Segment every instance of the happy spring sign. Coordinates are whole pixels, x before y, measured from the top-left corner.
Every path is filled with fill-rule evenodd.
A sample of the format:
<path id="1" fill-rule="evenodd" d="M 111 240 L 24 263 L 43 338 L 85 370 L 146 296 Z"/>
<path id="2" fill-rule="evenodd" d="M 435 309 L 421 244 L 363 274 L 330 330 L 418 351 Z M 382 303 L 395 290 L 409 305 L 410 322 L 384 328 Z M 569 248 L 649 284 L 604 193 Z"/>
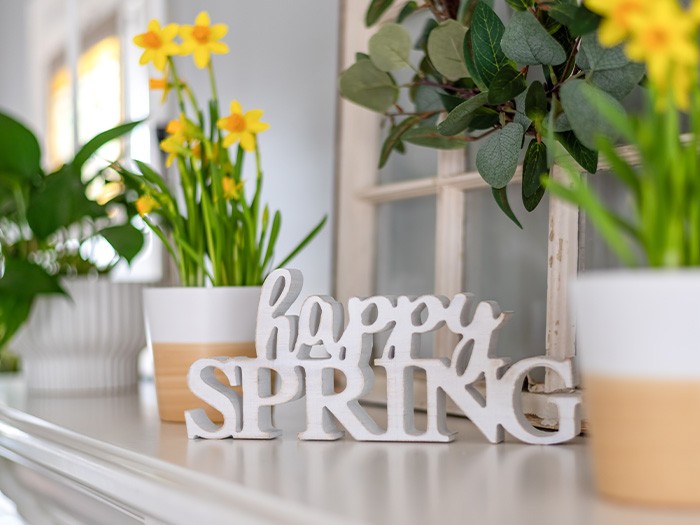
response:
<path id="1" fill-rule="evenodd" d="M 187 411 L 185 415 L 189 438 L 272 439 L 282 434 L 272 423 L 271 407 L 306 396 L 307 429 L 298 436 L 300 440 L 337 440 L 345 434 L 335 424 L 336 419 L 354 439 L 366 441 L 450 442 L 455 438 L 446 425 L 446 400 L 448 396 L 493 444 L 504 440 L 504 430 L 523 442 L 535 444 L 553 444 L 570 440 L 580 432 L 580 396 L 575 393 L 551 393 L 547 400 L 558 408 L 559 428 L 557 432 L 545 432 L 534 428 L 526 419 L 521 404 L 522 387 L 528 372 L 537 367 L 549 368 L 559 375 L 567 388 L 574 389 L 572 361 L 540 357 L 527 358 L 510 365 L 507 360 L 495 356 L 495 339 L 507 317 L 494 302 L 480 302 L 471 316 L 473 301 L 471 294 L 458 294 L 450 301 L 441 296 L 351 298 L 347 305 L 347 320 L 342 305 L 329 296 L 311 296 L 303 302 L 299 316 L 289 315 L 288 311 L 300 294 L 303 281 L 301 271 L 290 269 L 280 269 L 271 273 L 263 285 L 257 318 L 256 341 L 257 357 L 214 358 L 200 359 L 191 366 L 188 377 L 189 387 L 193 393 L 225 416 L 222 425 L 213 424 L 202 408 Z M 372 390 L 375 375 L 370 365 L 374 334 L 388 333 L 380 357 L 373 361 L 374 366 L 384 369 L 387 386 L 387 429 L 379 426 L 358 402 Z M 419 357 L 420 336 L 445 326 L 457 336 L 451 359 Z M 416 370 L 424 371 L 427 394 L 427 429 L 417 430 L 414 423 L 413 378 Z M 223 372 L 232 386 L 242 386 L 242 394 L 219 382 L 214 375 L 217 369 Z M 346 387 L 336 393 L 335 372 L 343 372 Z M 272 370 L 279 376 L 278 385 L 273 394 L 271 382 Z M 480 393 L 474 385 L 481 378 L 485 383 L 485 394 Z M 318 358 L 313 348 L 321 345 L 326 354 Z"/>

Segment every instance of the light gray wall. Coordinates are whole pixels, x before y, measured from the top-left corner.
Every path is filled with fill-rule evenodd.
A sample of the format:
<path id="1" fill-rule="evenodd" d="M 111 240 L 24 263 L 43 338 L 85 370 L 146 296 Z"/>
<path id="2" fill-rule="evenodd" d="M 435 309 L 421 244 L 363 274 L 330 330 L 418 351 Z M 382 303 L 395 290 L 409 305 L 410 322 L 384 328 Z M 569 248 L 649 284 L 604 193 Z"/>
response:
<path id="1" fill-rule="evenodd" d="M 339 0 L 258 0 L 254 2 L 239 0 L 169 0 L 165 3 L 167 22 L 192 24 L 199 10 L 208 10 L 213 23 L 229 24 L 229 33 L 225 38 L 231 51 L 228 55 L 215 57 L 215 65 L 223 111 L 228 109 L 228 101 L 235 98 L 240 101 L 244 109 L 260 108 L 265 110 L 263 121 L 270 123 L 270 129 L 260 136 L 264 175 L 264 200 L 282 212 L 283 222 L 277 254 L 281 258 L 326 214 L 332 219 L 337 59 Z M 303 269 L 305 277 L 305 293 L 329 293 L 331 284 L 332 225 L 330 221 L 321 234 L 290 266 Z M 190 81 L 203 100 L 209 93 L 206 71 L 197 70 L 189 58 L 179 60 L 179 73 Z M 254 181 L 254 166 L 250 165 L 244 178 Z"/>
<path id="2" fill-rule="evenodd" d="M 29 82 L 29 43 L 27 42 L 26 19 L 29 9 L 29 2 L 22 0 L 0 0 L 0 111 L 7 112 L 31 125 L 33 115 Z"/>

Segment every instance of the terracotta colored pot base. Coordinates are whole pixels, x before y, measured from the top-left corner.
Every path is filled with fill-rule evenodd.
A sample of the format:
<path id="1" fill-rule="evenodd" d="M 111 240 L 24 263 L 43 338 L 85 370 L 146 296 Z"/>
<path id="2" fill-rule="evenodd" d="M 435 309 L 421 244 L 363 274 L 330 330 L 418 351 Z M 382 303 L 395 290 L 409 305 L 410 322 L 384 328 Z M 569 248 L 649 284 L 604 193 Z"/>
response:
<path id="1" fill-rule="evenodd" d="M 679 379 L 675 380 L 657 380 L 642 378 L 609 377 L 596 375 L 585 375 L 584 393 L 589 419 L 594 471 L 599 492 L 611 499 L 657 506 L 700 507 L 700 450 L 697 445 L 700 429 L 700 381 Z"/>
<path id="2" fill-rule="evenodd" d="M 171 422 L 184 422 L 184 411 L 196 408 L 204 408 L 211 420 L 217 423 L 222 423 L 223 419 L 221 414 L 204 403 L 191 393 L 187 384 L 187 374 L 192 363 L 201 358 L 246 356 L 251 358 L 256 356 L 255 346 L 254 342 L 244 343 L 203 343 L 199 344 L 179 343 L 157 343 L 152 343 L 154 359 L 156 388 L 160 420 Z M 228 385 L 228 379 L 218 370 L 216 376 L 223 384 Z M 234 387 L 240 392 L 240 387 Z"/>

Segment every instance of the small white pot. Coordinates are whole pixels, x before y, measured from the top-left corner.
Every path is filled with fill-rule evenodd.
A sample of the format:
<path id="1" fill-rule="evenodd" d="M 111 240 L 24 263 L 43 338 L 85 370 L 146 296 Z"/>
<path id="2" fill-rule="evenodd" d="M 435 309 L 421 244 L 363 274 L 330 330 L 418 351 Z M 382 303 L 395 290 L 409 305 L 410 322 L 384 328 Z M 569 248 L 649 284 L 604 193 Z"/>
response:
<path id="1" fill-rule="evenodd" d="M 12 341 L 12 348 L 21 356 L 28 389 L 50 393 L 109 393 L 134 387 L 138 381 L 137 364 L 138 354 L 145 346 L 145 334 L 142 321 L 142 284 L 114 283 L 105 278 L 78 277 L 63 279 L 62 285 L 70 297 L 56 296 L 39 297 L 33 306 L 30 318 Z"/>
<path id="2" fill-rule="evenodd" d="M 144 290 L 144 301 L 148 343 L 153 352 L 156 387 L 160 418 L 165 421 L 184 422 L 184 411 L 195 408 L 204 408 L 212 420 L 221 421 L 221 415 L 202 402 L 191 393 L 187 385 L 187 374 L 192 363 L 201 358 L 218 357 L 255 356 L 255 330 L 258 305 L 261 287 L 175 287 L 171 288 L 152 288 Z"/>
<path id="3" fill-rule="evenodd" d="M 615 499 L 657 505 L 700 506 L 700 454 L 696 443 L 700 427 L 700 271 L 634 271 L 629 270 L 584 274 L 571 286 L 576 320 L 579 360 L 583 376 L 584 398 L 589 421 L 595 479 L 599 492 Z"/>

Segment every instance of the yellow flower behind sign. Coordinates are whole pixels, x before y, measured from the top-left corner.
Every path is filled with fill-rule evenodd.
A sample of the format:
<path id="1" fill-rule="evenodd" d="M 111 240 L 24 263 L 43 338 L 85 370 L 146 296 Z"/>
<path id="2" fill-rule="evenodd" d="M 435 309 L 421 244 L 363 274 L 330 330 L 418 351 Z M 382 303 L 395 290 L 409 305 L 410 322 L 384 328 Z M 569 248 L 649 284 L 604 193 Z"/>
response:
<path id="1" fill-rule="evenodd" d="M 194 26 L 184 25 L 180 27 L 179 33 L 184 42 L 181 45 L 181 54 L 186 55 L 193 54 L 196 66 L 203 69 L 209 65 L 211 58 L 211 54 L 226 54 L 229 50 L 227 44 L 218 41 L 228 33 L 228 26 L 225 24 L 218 24 L 212 25 L 208 13 L 203 11 L 199 13 L 196 18 Z"/>
<path id="2" fill-rule="evenodd" d="M 168 57 L 179 54 L 180 52 L 180 46 L 172 40 L 178 35 L 178 24 L 169 24 L 162 28 L 156 19 L 149 21 L 147 32 L 138 35 L 133 38 L 133 42 L 144 50 L 140 58 L 140 64 L 143 65 L 153 62 L 154 66 L 161 71 L 165 69 Z"/>
<path id="3" fill-rule="evenodd" d="M 269 123 L 259 122 L 263 115 L 263 111 L 259 109 L 250 110 L 243 114 L 242 108 L 239 102 L 234 100 L 230 105 L 230 115 L 218 120 L 217 125 L 220 129 L 230 132 L 223 140 L 223 146 L 227 148 L 240 141 L 241 147 L 246 151 L 253 151 L 255 148 L 255 135 L 269 129 Z"/>

